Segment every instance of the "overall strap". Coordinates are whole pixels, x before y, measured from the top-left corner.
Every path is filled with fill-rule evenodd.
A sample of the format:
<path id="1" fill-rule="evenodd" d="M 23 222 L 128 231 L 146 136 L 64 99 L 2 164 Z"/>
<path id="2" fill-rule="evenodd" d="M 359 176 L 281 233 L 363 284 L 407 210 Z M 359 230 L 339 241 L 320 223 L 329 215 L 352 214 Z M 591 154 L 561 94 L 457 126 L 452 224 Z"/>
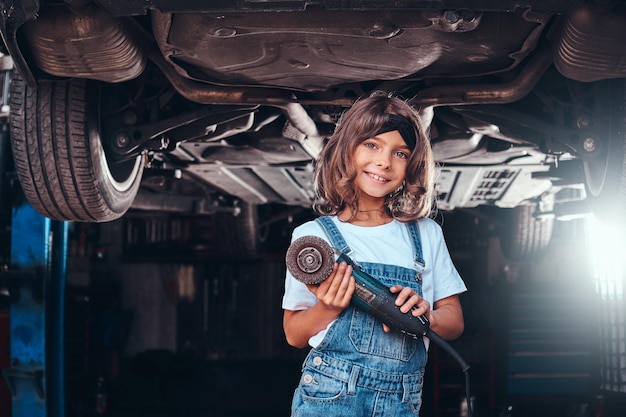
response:
<path id="1" fill-rule="evenodd" d="M 413 244 L 414 254 L 414 262 L 418 271 L 424 268 L 425 264 L 423 257 L 422 250 L 421 237 L 418 225 L 416 221 L 414 222 L 407 223 L 407 227 Z"/>
<path id="2" fill-rule="evenodd" d="M 347 244 L 347 243 L 338 229 L 332 220 L 329 216 L 322 216 L 315 219 L 322 227 L 325 232 L 331 243 L 335 248 L 340 250 L 344 254 L 348 255 L 353 251 Z"/>

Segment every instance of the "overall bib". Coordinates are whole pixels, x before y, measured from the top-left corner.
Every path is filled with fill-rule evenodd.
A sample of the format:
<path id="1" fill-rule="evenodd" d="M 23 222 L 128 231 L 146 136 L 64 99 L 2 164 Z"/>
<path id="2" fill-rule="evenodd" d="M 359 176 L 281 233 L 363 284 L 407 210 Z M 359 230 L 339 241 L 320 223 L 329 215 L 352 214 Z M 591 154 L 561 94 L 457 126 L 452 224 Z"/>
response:
<path id="1" fill-rule="evenodd" d="M 304 361 L 301 378 L 292 403 L 292 417 L 353 417 L 368 416 L 391 417 L 418 416 L 420 408 L 424 369 L 427 361 L 427 354 L 423 340 L 406 336 L 395 330 L 385 333 L 381 322 L 369 314 L 350 305 L 340 315 L 330 328 L 319 346 L 311 350 Z M 392 265 L 365 262 L 359 263 L 363 270 L 388 286 L 396 285 L 409 286 L 422 296 L 421 272 L 424 264 L 422 257 L 421 241 L 417 224 L 414 222 L 407 224 L 412 241 L 416 270 Z M 331 219 L 327 217 L 321 217 L 316 220 L 323 226 L 333 246 L 346 254 L 350 254 L 350 248 Z"/>

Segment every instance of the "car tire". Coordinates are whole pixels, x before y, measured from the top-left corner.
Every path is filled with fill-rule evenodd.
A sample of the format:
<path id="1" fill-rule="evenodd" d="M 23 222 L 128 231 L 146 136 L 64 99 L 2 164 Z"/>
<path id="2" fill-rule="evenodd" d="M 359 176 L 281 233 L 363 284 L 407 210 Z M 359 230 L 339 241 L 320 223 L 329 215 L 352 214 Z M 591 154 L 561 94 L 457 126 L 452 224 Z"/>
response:
<path id="1" fill-rule="evenodd" d="M 538 218 L 533 215 L 536 209 L 535 205 L 524 205 L 509 209 L 502 209 L 502 227 L 500 235 L 500 242 L 502 253 L 508 260 L 517 261 L 524 261 L 538 258 L 543 254 L 551 242 L 554 225 L 554 218 Z"/>
<path id="2" fill-rule="evenodd" d="M 596 157 L 583 163 L 587 197 L 591 210 L 601 222 L 614 225 L 616 221 L 621 221 L 626 207 L 626 87 L 623 81 L 619 80 L 602 84 L 597 95 L 598 101 L 597 110 L 599 114 L 608 114 L 607 123 L 601 122 L 603 130 L 602 144 L 597 151 Z"/>
<path id="3" fill-rule="evenodd" d="M 36 89 L 30 88 L 16 73 L 11 82 L 10 99 L 11 111 L 10 115 L 12 151 L 18 178 L 28 201 L 39 213 L 54 220 L 86 222 L 106 222 L 119 218 L 129 209 L 138 191 L 144 167 L 144 156 L 117 163 L 107 155 L 100 133 L 99 96 L 96 84 L 76 79 L 40 82 Z"/>

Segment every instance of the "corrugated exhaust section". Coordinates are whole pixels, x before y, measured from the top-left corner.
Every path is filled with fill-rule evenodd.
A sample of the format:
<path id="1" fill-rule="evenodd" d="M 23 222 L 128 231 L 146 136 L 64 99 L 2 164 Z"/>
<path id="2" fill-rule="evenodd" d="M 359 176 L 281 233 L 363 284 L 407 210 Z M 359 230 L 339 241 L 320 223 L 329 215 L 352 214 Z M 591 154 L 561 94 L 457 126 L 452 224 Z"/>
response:
<path id="1" fill-rule="evenodd" d="M 99 9 L 92 7 L 81 11 L 80 16 L 64 6 L 55 6 L 42 13 L 36 24 L 28 21 L 24 26 L 25 33 L 38 66 L 44 71 L 52 75 L 63 77 L 88 78 L 114 83 L 134 79 L 145 69 L 146 57 L 138 42 L 134 40 L 123 20 L 114 17 Z"/>
<path id="2" fill-rule="evenodd" d="M 626 27 L 623 23 L 626 16 L 626 8 L 621 5 L 605 9 L 595 8 L 589 5 L 585 5 L 572 12 L 567 18 L 556 41 L 556 51 L 554 62 L 557 69 L 566 77 L 583 82 L 589 82 L 614 78 L 621 78 L 626 76 L 626 50 L 623 46 L 626 35 Z"/>

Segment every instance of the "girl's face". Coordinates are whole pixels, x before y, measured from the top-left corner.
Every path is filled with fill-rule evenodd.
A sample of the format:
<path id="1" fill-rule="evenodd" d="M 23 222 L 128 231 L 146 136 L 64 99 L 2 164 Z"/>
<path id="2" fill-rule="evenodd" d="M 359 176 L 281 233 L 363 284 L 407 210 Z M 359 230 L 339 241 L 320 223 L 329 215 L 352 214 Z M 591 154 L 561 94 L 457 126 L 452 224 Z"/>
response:
<path id="1" fill-rule="evenodd" d="M 372 138 L 367 139 L 358 145 L 354 152 L 353 159 L 357 173 L 354 185 L 362 192 L 359 204 L 361 208 L 370 203 L 379 205 L 383 204 L 386 196 L 401 186 L 405 178 L 408 159 L 411 152 L 398 131 L 393 131 L 380 134 Z"/>

